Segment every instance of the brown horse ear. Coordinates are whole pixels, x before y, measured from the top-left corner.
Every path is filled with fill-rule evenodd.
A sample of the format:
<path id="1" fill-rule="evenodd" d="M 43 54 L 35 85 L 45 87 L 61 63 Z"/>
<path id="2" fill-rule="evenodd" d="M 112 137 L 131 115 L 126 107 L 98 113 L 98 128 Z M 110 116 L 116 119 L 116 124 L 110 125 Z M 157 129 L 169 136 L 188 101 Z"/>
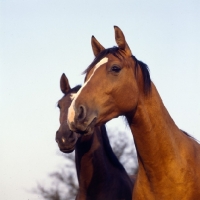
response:
<path id="1" fill-rule="evenodd" d="M 65 74 L 63 73 L 60 79 L 60 87 L 61 91 L 65 94 L 71 89 L 67 78 Z"/>
<path id="2" fill-rule="evenodd" d="M 130 49 L 125 39 L 125 37 L 123 33 L 119 27 L 115 26 L 114 25 L 115 35 L 115 39 L 117 44 L 119 48 L 120 49 L 124 51 L 125 51 L 125 52 L 127 56 L 131 56 L 132 54 Z"/>
<path id="3" fill-rule="evenodd" d="M 91 41 L 91 43 L 94 55 L 95 55 L 95 57 L 101 52 L 105 49 L 96 39 L 94 36 L 92 36 Z"/>

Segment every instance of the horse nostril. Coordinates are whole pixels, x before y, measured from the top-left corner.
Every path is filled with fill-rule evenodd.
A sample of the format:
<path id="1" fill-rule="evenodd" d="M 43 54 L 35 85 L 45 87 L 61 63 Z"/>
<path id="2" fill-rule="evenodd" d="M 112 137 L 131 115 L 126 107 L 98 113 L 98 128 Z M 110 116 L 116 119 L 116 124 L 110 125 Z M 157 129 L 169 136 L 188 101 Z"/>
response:
<path id="1" fill-rule="evenodd" d="M 79 121 L 83 120 L 85 118 L 86 114 L 86 110 L 84 106 L 82 104 L 79 108 L 77 117 Z"/>

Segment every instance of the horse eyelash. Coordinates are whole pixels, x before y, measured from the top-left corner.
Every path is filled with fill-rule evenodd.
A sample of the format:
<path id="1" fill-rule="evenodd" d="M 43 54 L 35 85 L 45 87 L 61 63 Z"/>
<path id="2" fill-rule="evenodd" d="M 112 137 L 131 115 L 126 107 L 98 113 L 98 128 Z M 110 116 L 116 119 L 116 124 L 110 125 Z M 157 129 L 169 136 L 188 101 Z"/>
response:
<path id="1" fill-rule="evenodd" d="M 119 66 L 115 65 L 114 64 L 111 68 L 111 70 L 117 73 L 121 71 L 121 68 Z M 115 70 L 112 69 L 116 68 L 115 69 Z"/>

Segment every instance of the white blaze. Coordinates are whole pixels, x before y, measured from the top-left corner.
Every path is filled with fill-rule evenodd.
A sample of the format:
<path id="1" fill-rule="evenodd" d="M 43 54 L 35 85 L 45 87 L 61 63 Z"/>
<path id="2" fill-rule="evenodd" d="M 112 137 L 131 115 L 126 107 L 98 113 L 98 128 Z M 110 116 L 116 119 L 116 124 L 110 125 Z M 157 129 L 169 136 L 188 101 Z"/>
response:
<path id="1" fill-rule="evenodd" d="M 94 73 L 99 67 L 108 62 L 108 58 L 106 57 L 104 58 L 97 63 L 94 68 L 92 75 L 90 77 L 84 84 L 77 93 L 78 94 L 74 94 L 73 96 L 73 100 L 68 110 L 68 122 L 70 123 L 74 122 L 75 115 L 75 111 L 74 108 L 75 102 L 77 98 L 81 92 L 82 90 L 87 84 L 90 80 L 94 74 Z"/>

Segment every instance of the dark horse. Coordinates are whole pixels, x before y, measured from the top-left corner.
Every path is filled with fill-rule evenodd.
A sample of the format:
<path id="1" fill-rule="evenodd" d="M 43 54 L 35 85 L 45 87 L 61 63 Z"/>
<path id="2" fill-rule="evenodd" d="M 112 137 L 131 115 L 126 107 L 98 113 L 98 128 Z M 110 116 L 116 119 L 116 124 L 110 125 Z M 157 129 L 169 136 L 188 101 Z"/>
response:
<path id="1" fill-rule="evenodd" d="M 86 76 L 85 83 L 73 100 L 68 113 L 68 121 L 70 129 L 74 131 L 81 131 L 82 133 L 90 131 L 96 126 L 105 123 L 111 119 L 121 115 L 125 115 L 131 129 L 137 151 L 139 167 L 136 182 L 134 186 L 133 195 L 133 200 L 172 200 L 200 200 L 200 145 L 193 139 L 179 129 L 173 120 L 165 107 L 159 94 L 155 86 L 151 80 L 147 65 L 137 59 L 133 56 L 122 31 L 115 25 L 115 39 L 118 47 L 106 49 L 92 36 L 92 45 L 93 51 L 96 57 L 89 67 L 86 71 Z M 188 80 L 186 78 L 186 85 Z"/>
<path id="2" fill-rule="evenodd" d="M 114 154 L 110 145 L 107 134 L 106 130 L 105 125 L 100 126 L 95 128 L 93 134 L 89 133 L 85 135 L 81 135 L 74 132 L 70 131 L 66 120 L 67 113 L 73 97 L 77 92 L 81 86 L 76 86 L 75 88 L 71 89 L 66 76 L 64 73 L 61 77 L 60 84 L 61 90 L 64 94 L 63 98 L 58 101 L 58 106 L 60 109 L 60 127 L 56 134 L 56 140 L 61 151 L 65 153 L 69 153 L 75 150 L 75 157 L 76 167 L 79 184 L 79 190 L 77 195 L 76 200 L 132 200 L 132 193 L 133 183 L 126 172 L 124 168 L 120 163 Z"/>

